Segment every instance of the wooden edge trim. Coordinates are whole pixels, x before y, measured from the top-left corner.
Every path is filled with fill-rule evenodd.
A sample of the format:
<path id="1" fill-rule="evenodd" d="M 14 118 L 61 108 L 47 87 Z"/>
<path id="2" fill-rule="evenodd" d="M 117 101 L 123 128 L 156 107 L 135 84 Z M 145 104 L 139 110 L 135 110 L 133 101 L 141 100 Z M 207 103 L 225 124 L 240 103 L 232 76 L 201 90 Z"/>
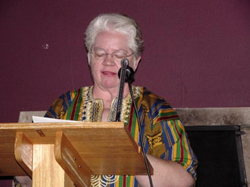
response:
<path id="1" fill-rule="evenodd" d="M 60 132 L 56 132 L 56 137 L 54 150 L 55 154 L 55 159 L 64 170 L 66 173 L 71 179 L 76 186 L 91 186 L 90 184 L 90 180 L 92 173 L 88 166 L 86 164 L 82 159 L 79 154 L 72 145 L 71 143 L 61 130 Z"/>
<path id="2" fill-rule="evenodd" d="M 14 148 L 14 152 L 15 158 L 18 163 L 22 168 L 28 175 L 31 179 L 32 178 L 33 162 L 33 145 L 24 134 L 23 132 L 16 132 L 15 144 Z"/>

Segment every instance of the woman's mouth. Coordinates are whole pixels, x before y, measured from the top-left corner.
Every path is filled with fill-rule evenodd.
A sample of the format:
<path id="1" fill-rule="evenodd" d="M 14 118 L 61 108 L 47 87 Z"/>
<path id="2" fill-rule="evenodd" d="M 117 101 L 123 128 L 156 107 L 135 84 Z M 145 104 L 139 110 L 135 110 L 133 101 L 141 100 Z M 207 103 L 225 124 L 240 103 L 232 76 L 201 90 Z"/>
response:
<path id="1" fill-rule="evenodd" d="M 102 74 L 106 76 L 116 76 L 118 74 L 110 71 L 102 71 Z"/>

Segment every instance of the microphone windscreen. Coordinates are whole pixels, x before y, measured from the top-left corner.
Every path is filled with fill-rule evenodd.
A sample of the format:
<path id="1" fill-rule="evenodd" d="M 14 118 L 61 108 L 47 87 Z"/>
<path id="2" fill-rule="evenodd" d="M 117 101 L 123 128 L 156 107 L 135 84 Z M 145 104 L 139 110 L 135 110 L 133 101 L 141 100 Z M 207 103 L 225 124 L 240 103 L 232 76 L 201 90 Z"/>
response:
<path id="1" fill-rule="evenodd" d="M 134 73 L 135 73 L 133 69 L 134 68 L 132 68 L 129 66 L 127 66 L 126 73 L 125 82 L 129 82 L 130 83 L 134 82 Z M 120 76 L 121 72 L 121 67 L 118 72 L 118 76 L 120 79 L 121 74 Z"/>

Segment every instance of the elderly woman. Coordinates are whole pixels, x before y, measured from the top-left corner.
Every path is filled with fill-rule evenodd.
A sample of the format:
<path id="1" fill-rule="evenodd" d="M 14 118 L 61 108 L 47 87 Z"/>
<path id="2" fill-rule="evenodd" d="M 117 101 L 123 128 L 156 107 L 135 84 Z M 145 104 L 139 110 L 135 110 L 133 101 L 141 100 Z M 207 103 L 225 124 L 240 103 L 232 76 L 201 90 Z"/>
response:
<path id="1" fill-rule="evenodd" d="M 93 86 L 85 87 L 65 93 L 56 100 L 46 113 L 46 117 L 83 121 L 85 122 L 106 121 L 114 121 L 116 114 L 117 97 L 119 90 L 120 80 L 118 76 L 118 72 L 121 67 L 121 59 L 129 59 L 129 66 L 136 70 L 141 59 L 141 55 L 144 48 L 144 44 L 139 26 L 132 18 L 118 14 L 102 14 L 95 18 L 89 25 L 86 31 L 85 43 L 88 54 L 88 61 L 94 82 Z M 129 87 L 126 82 L 124 88 L 122 106 L 121 119 L 125 124 L 136 142 L 140 144 L 139 139 L 139 133 L 143 133 L 143 142 L 146 142 L 145 149 L 149 161 L 154 169 L 154 174 L 152 177 L 153 185 L 161 187 L 172 186 L 193 186 L 196 178 L 197 159 L 193 153 L 186 136 L 184 128 L 175 112 L 165 100 L 157 96 L 145 88 L 132 86 L 134 100 L 138 108 L 139 118 L 141 121 L 141 132 L 138 132 L 138 122 L 135 113 L 135 109 L 129 91 Z M 92 176 L 92 182 L 93 186 L 97 181 L 107 186 L 150 186 L 148 176 L 139 176 L 111 176 L 107 182 L 107 177 L 103 176 Z"/>

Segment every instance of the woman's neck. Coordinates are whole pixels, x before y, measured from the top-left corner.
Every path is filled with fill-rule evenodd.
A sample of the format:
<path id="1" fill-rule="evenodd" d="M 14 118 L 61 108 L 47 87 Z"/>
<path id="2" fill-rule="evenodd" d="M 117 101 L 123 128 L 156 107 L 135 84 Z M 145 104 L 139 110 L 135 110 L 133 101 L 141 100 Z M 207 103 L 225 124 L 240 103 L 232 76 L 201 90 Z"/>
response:
<path id="1" fill-rule="evenodd" d="M 119 92 L 119 90 L 115 89 L 101 89 L 97 86 L 94 85 L 93 88 L 93 94 L 92 92 L 93 98 L 98 99 L 102 99 L 104 104 L 104 108 L 106 109 L 110 109 L 111 101 L 112 103 L 113 99 L 117 97 Z M 129 92 L 129 89 L 127 84 L 125 84 L 123 94 L 123 98 L 125 98 Z"/>

